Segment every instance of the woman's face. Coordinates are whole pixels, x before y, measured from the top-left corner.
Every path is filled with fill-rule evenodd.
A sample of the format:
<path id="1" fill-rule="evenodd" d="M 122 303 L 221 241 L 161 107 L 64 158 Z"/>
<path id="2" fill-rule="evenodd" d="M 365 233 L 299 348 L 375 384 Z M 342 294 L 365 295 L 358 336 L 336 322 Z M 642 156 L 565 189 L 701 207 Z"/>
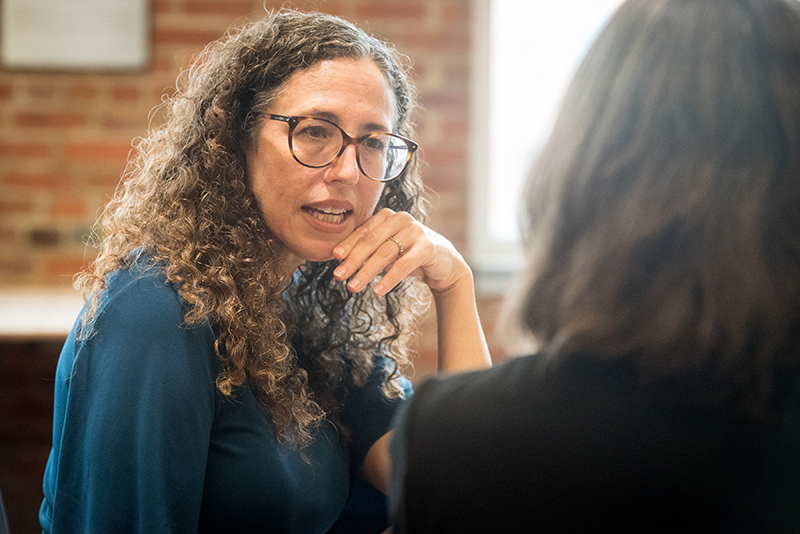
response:
<path id="1" fill-rule="evenodd" d="M 332 249 L 372 215 L 382 192 L 383 184 L 372 180 L 361 173 L 357 165 L 355 147 L 350 144 L 334 163 L 318 169 L 305 167 L 294 159 L 289 148 L 288 138 L 289 124 L 271 119 L 266 116 L 253 146 L 246 155 L 248 179 L 269 229 L 287 248 L 286 266 L 292 270 L 304 261 L 326 261 L 332 259 Z M 334 59 L 320 62 L 291 75 L 278 95 L 263 113 L 290 116 L 310 116 L 326 119 L 338 125 L 352 138 L 376 131 L 391 132 L 395 119 L 395 98 L 383 74 L 371 60 Z"/>

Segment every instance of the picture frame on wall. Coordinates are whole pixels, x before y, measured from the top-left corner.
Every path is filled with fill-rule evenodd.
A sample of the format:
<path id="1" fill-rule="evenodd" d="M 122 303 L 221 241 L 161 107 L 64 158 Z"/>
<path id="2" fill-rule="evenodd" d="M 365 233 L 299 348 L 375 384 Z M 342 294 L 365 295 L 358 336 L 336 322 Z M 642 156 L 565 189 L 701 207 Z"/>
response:
<path id="1" fill-rule="evenodd" d="M 45 70 L 138 70 L 147 67 L 150 61 L 150 0 L 1 0 L 0 5 L 0 62 L 5 69 Z"/>

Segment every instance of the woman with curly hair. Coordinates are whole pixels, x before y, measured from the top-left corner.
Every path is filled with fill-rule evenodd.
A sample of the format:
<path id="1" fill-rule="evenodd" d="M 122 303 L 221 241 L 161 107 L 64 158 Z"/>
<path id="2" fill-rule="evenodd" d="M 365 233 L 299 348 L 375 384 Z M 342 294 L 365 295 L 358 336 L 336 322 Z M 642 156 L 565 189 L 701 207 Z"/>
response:
<path id="1" fill-rule="evenodd" d="M 533 340 L 538 351 L 487 370 L 429 381 L 418 387 L 393 435 L 395 533 L 550 532 L 641 532 L 800 533 L 800 3 L 796 0 L 626 0 L 615 13 L 588 52 L 567 91 L 552 132 L 528 178 L 523 223 L 528 259 L 517 293 L 518 324 Z"/>
<path id="2" fill-rule="evenodd" d="M 441 371 L 453 371 L 486 366 L 489 359 L 475 307 L 472 273 L 452 244 L 423 225 L 423 193 L 411 134 L 414 91 L 394 49 L 337 17 L 283 10 L 243 27 L 208 47 L 189 70 L 175 95 L 165 103 L 165 122 L 139 144 L 123 184 L 102 215 L 102 247 L 92 269 L 76 279 L 88 301 L 63 349 L 57 369 L 53 446 L 46 470 L 40 520 L 45 532 L 310 532 L 377 530 L 385 527 L 385 514 L 370 515 L 388 476 L 388 427 L 397 404 L 409 394 L 409 339 L 432 292 L 437 312 Z"/>

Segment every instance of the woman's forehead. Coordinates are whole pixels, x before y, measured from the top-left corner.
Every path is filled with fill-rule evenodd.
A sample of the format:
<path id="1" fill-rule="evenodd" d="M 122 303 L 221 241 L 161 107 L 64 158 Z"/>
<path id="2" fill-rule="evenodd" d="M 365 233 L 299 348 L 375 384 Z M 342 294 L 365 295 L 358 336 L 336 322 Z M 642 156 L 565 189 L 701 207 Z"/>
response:
<path id="1" fill-rule="evenodd" d="M 286 81 L 270 106 L 272 112 L 287 114 L 301 114 L 318 116 L 336 121 L 345 119 L 342 115 L 353 110 L 372 110 L 374 119 L 366 119 L 382 129 L 392 128 L 397 118 L 397 100 L 384 74 L 372 59 L 366 58 L 356 60 L 340 58 L 329 60 L 323 60 L 292 74 Z M 289 105 L 292 109 L 285 109 Z"/>

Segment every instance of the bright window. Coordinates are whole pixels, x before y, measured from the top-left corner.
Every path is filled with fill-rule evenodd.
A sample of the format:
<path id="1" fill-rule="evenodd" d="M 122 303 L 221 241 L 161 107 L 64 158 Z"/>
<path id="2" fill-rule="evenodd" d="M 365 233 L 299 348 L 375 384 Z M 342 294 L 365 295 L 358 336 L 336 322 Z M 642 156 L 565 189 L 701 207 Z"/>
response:
<path id="1" fill-rule="evenodd" d="M 603 25 L 622 0 L 474 0 L 474 29 L 473 137 L 471 149 L 472 189 L 471 195 L 470 262 L 484 283 L 493 277 L 504 278 L 522 265 L 519 246 L 518 209 L 521 187 L 526 171 L 547 138 L 560 100 L 572 73 Z"/>

